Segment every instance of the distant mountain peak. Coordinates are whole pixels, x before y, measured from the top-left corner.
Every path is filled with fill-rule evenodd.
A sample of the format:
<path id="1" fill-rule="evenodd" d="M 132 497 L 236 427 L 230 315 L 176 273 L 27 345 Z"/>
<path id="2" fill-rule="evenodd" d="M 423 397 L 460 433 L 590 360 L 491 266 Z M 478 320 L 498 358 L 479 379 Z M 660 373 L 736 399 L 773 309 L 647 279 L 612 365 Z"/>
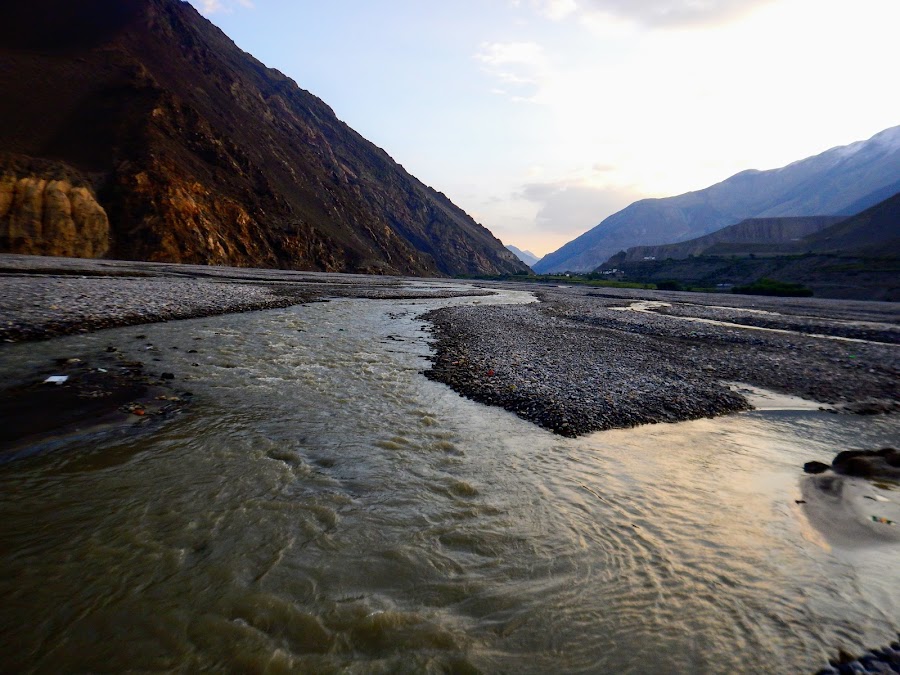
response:
<path id="1" fill-rule="evenodd" d="M 594 269 L 619 252 L 638 246 L 657 246 L 691 240 L 750 218 L 795 217 L 849 215 L 870 207 L 892 194 L 900 179 L 900 125 L 880 132 L 869 139 L 837 147 L 777 169 L 763 171 L 746 170 L 708 188 L 668 198 L 639 201 L 612 215 L 595 227 L 533 265 L 536 272 L 587 271 Z"/>
<path id="2" fill-rule="evenodd" d="M 519 260 L 530 266 L 532 266 L 540 260 L 539 256 L 527 250 L 523 250 L 511 245 L 507 245 L 506 248 L 518 257 Z"/>

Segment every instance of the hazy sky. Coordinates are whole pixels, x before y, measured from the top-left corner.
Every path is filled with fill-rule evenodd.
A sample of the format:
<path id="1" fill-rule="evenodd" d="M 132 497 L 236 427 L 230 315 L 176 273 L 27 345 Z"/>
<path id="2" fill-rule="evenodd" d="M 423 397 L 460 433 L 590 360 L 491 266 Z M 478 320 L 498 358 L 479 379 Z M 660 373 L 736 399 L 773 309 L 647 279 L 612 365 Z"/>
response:
<path id="1" fill-rule="evenodd" d="M 707 186 L 746 168 L 769 169 L 854 141 L 900 123 L 900 88 L 896 83 L 900 52 L 900 0 L 338 0 L 191 0 L 244 50 L 287 74 L 331 106 L 340 118 L 387 152 L 415 176 L 444 193 L 505 242 L 544 255 L 594 226 L 607 216 L 643 196 L 667 196 Z"/>

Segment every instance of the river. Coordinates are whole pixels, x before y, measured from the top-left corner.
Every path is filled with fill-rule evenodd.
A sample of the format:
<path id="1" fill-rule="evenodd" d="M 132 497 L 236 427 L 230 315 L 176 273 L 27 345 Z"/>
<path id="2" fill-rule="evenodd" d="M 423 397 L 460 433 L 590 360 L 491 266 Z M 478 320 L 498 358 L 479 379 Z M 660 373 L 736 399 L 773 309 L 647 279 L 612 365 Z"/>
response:
<path id="1" fill-rule="evenodd" d="M 900 626 L 899 541 L 865 528 L 833 537 L 828 508 L 842 518 L 848 510 L 818 500 L 802 472 L 804 461 L 830 461 L 839 449 L 881 447 L 899 442 L 896 418 L 833 415 L 802 405 L 785 405 L 719 418 L 596 433 L 579 439 L 560 438 L 506 412 L 468 401 L 420 374 L 428 366 L 429 336 L 419 315 L 432 308 L 463 303 L 527 302 L 530 294 L 506 292 L 493 298 L 393 301 L 343 299 L 284 309 L 118 329 L 6 348 L 3 369 L 10 373 L 61 355 L 93 353 L 113 343 L 129 358 L 155 358 L 194 394 L 191 408 L 162 426 L 139 434 L 112 432 L 0 467 L 0 539 L 3 671 L 75 672 L 223 670 L 237 672 L 551 672 L 680 673 L 799 672 L 817 669 L 837 649 L 886 644 Z M 879 492 L 872 508 L 895 508 L 900 501 L 897 489 L 854 484 L 854 490 Z"/>

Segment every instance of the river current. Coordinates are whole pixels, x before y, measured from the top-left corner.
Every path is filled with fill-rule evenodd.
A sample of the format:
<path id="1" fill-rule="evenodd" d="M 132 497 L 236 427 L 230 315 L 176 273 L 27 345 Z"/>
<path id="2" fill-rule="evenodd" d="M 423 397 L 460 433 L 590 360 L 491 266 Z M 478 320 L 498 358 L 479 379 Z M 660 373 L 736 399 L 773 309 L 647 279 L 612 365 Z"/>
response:
<path id="1" fill-rule="evenodd" d="M 61 356 L 103 351 L 106 344 L 177 375 L 176 385 L 192 390 L 194 404 L 182 415 L 140 434 L 112 432 L 0 467 L 0 589 L 3 671 L 78 672 L 220 670 L 238 672 L 543 672 L 662 673 L 801 672 L 817 669 L 840 646 L 851 649 L 888 643 L 900 625 L 900 543 L 850 519 L 839 538 L 829 528 L 851 508 L 817 499 L 801 469 L 808 460 L 830 461 L 838 450 L 898 444 L 895 418 L 833 415 L 802 405 L 785 405 L 714 419 L 596 433 L 579 439 L 560 438 L 506 412 L 474 403 L 420 374 L 428 366 L 429 336 L 419 315 L 431 308 L 458 304 L 531 301 L 530 294 L 508 292 L 496 297 L 401 301 L 339 300 L 285 309 L 119 329 L 8 348 L 2 369 L 11 372 Z M 866 500 L 875 508 L 896 508 L 900 492 L 885 484 Z"/>

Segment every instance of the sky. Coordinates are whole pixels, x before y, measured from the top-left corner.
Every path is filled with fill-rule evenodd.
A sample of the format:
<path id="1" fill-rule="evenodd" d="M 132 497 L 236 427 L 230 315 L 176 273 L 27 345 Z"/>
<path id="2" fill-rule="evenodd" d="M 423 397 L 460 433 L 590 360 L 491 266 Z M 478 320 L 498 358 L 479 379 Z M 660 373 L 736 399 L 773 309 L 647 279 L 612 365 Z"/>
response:
<path id="1" fill-rule="evenodd" d="M 900 0 L 437 0 L 190 0 L 242 48 L 325 101 L 343 121 L 390 154 L 412 174 L 449 197 L 504 242 L 544 256 L 639 198 L 669 196 L 705 187 L 746 169 L 771 169 L 869 136 L 900 123 L 900 90 L 895 80 L 900 57 Z"/>

